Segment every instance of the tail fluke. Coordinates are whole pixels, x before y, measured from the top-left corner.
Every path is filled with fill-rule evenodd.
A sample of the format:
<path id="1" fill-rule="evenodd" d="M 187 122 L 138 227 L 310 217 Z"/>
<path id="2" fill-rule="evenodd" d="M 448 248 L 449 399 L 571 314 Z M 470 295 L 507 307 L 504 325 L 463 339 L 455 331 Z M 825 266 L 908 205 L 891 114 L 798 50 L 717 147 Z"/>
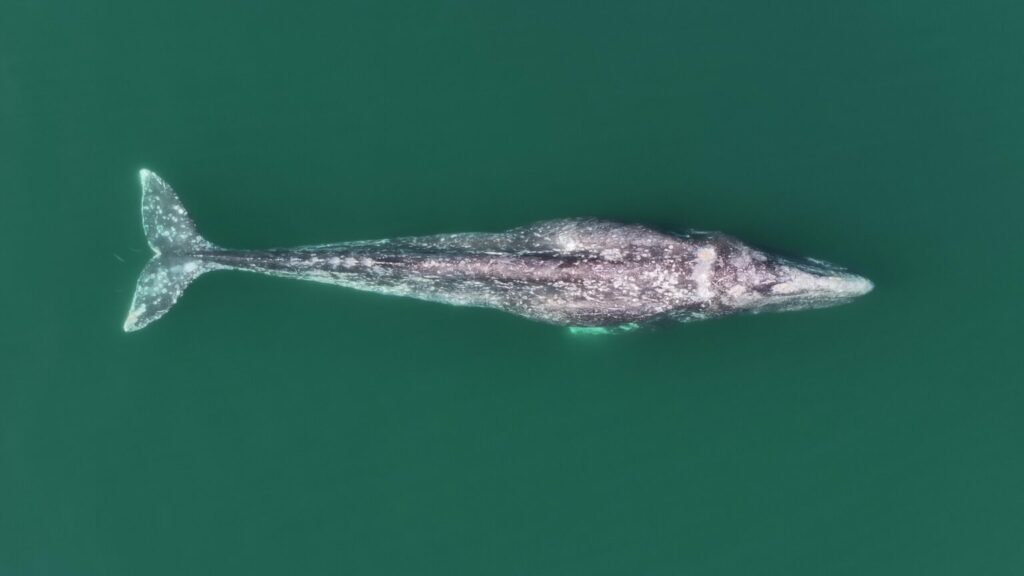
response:
<path id="1" fill-rule="evenodd" d="M 129 332 L 140 329 L 164 315 L 174 304 L 191 282 L 200 275 L 217 267 L 203 261 L 203 254 L 219 249 L 201 236 L 172 188 L 154 173 L 144 169 L 140 171 L 142 190 L 142 221 L 147 240 L 155 255 L 142 271 L 138 280 L 132 304 L 124 325 L 124 330 Z"/>
<path id="2" fill-rule="evenodd" d="M 164 253 L 191 253 L 212 250 L 217 248 L 201 237 L 191 219 L 173 189 L 157 175 L 149 170 L 143 169 L 140 173 L 142 193 L 142 223 L 147 240 L 150 246 L 157 255 Z"/>
<path id="3" fill-rule="evenodd" d="M 163 316 L 171 308 L 191 282 L 203 273 L 213 269 L 197 258 L 164 254 L 158 254 L 146 266 L 141 273 L 137 283 L 132 305 L 124 324 L 124 331 L 129 332 L 138 330 Z"/>

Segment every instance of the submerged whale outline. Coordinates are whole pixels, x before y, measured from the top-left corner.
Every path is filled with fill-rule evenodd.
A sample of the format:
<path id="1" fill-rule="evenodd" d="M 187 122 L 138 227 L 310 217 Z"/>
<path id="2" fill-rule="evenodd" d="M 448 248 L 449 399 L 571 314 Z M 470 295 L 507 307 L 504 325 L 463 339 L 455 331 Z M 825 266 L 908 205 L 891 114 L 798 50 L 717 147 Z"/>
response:
<path id="1" fill-rule="evenodd" d="M 151 170 L 140 170 L 142 190 L 142 224 L 154 256 L 141 272 L 123 330 L 137 331 L 166 314 L 194 279 L 212 270 L 233 269 L 328 283 L 357 289 L 459 305 L 494 308 L 583 332 L 618 332 L 663 319 L 690 321 L 733 314 L 818 308 L 845 303 L 874 289 L 871 281 L 819 260 L 786 258 L 755 249 L 724 233 L 693 231 L 671 235 L 640 225 L 585 218 L 551 220 L 499 233 L 464 233 L 351 242 L 285 249 L 243 251 L 221 248 L 202 238 L 173 189 Z"/>

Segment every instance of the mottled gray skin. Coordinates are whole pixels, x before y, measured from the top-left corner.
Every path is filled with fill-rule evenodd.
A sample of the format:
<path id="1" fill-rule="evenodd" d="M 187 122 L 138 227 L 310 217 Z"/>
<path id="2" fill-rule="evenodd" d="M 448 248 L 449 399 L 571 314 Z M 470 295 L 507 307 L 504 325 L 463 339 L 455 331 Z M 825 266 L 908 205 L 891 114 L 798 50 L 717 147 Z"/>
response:
<path id="1" fill-rule="evenodd" d="M 726 234 L 695 232 L 678 235 L 662 233 L 647 227 L 590 219 L 552 220 L 500 233 L 463 233 L 356 242 L 282 250 L 244 251 L 218 248 L 200 237 L 170 188 L 152 172 L 143 171 L 143 222 L 157 256 L 140 278 L 133 308 L 125 325 L 126 330 L 137 330 L 165 313 L 192 279 L 208 270 L 233 269 L 328 283 L 359 289 L 458 305 L 495 308 L 544 322 L 573 327 L 616 327 L 636 325 L 660 319 L 695 320 L 736 313 L 815 308 L 844 303 L 871 290 L 870 281 L 819 261 L 783 259 L 750 247 Z"/>

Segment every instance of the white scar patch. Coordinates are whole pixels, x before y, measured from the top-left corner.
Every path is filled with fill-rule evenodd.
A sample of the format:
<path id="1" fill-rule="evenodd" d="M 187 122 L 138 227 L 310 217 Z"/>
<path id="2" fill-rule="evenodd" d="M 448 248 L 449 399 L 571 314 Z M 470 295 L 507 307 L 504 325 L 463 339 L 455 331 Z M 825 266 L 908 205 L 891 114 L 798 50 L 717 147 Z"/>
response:
<path id="1" fill-rule="evenodd" d="M 697 250 L 696 254 L 697 258 L 694 264 L 691 278 L 696 285 L 696 294 L 699 299 L 704 300 L 709 300 L 713 295 L 711 288 L 711 276 L 717 256 L 716 250 L 708 245 Z"/>
<path id="2" fill-rule="evenodd" d="M 610 261 L 621 261 L 623 258 L 622 250 L 615 248 L 611 248 L 600 251 L 600 254 L 603 259 Z"/>
<path id="3" fill-rule="evenodd" d="M 776 284 L 771 288 L 771 292 L 775 294 L 787 294 L 795 292 L 799 289 L 799 284 L 795 282 L 781 282 Z"/>

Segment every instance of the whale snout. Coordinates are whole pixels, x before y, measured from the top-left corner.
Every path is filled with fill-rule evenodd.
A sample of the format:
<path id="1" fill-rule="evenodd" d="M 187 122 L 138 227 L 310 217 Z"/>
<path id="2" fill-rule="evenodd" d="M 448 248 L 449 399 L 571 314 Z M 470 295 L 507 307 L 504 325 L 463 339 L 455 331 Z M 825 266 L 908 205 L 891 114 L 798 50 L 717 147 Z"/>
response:
<path id="1" fill-rule="evenodd" d="M 850 274 L 839 278 L 837 290 L 851 298 L 862 296 L 871 292 L 874 288 L 874 283 L 870 280 L 861 276 Z"/>
<path id="2" fill-rule="evenodd" d="M 826 298 L 847 299 L 864 295 L 873 290 L 874 284 L 866 278 L 851 274 L 837 274 L 821 275 L 800 271 L 789 274 L 789 278 L 772 286 L 771 291 L 772 295 L 794 295 L 798 294 Z"/>
<path id="3" fill-rule="evenodd" d="M 813 297 L 818 298 L 825 302 L 830 301 L 845 302 L 864 295 L 873 290 L 874 284 L 866 278 L 854 274 L 842 273 L 844 274 L 814 275 L 808 279 L 803 279 L 805 293 Z"/>
<path id="4" fill-rule="evenodd" d="M 806 307 L 825 307 L 848 302 L 853 299 L 867 294 L 874 289 L 874 283 L 865 277 L 852 273 L 841 267 L 820 260 L 806 259 L 797 260 L 785 259 L 778 271 L 777 281 L 770 289 L 770 298 L 785 306 L 799 301 Z"/>

